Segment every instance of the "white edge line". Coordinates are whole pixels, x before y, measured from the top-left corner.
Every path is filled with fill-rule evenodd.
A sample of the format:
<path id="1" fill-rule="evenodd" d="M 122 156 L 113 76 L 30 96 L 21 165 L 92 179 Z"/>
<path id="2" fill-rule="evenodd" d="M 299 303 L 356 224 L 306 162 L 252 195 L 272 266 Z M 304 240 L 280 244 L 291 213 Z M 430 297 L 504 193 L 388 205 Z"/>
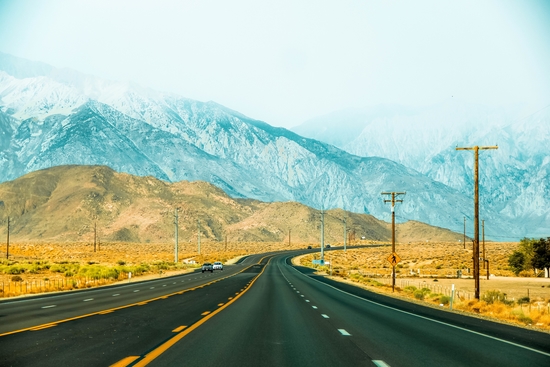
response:
<path id="1" fill-rule="evenodd" d="M 381 360 L 372 360 L 373 363 L 378 367 L 391 367 L 388 364 Z"/>
<path id="2" fill-rule="evenodd" d="M 338 329 L 339 332 L 344 336 L 351 336 L 351 334 L 350 334 L 344 329 Z"/>
<path id="3" fill-rule="evenodd" d="M 498 341 L 521 348 L 534 352 L 547 356 L 550 356 L 550 353 L 548 353 L 535 349 L 519 344 L 515 343 L 496 337 L 488 335 L 451 324 L 412 313 L 405 311 L 389 306 L 378 303 L 355 295 L 339 289 L 331 285 L 322 282 L 306 275 L 291 266 L 292 270 L 293 269 L 301 275 L 326 286 L 356 298 L 360 300 L 402 313 L 426 320 L 443 325 L 484 337 Z M 285 262 L 286 265 L 286 259 Z"/>

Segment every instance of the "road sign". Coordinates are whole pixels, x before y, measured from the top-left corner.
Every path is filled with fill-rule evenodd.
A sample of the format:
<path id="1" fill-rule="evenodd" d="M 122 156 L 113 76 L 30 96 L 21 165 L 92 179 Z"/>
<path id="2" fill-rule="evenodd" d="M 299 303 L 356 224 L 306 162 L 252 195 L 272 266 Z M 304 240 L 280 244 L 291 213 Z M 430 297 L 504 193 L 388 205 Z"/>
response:
<path id="1" fill-rule="evenodd" d="M 396 266 L 401 260 L 399 256 L 394 252 L 387 258 L 387 260 L 392 266 Z"/>

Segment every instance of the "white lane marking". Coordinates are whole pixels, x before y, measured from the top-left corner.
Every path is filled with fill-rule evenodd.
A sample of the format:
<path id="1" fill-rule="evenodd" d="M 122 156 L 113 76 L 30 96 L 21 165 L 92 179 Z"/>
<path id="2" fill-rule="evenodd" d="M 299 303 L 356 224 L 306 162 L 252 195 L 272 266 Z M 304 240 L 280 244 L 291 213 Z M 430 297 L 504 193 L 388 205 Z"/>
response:
<path id="1" fill-rule="evenodd" d="M 296 291 L 296 293 L 301 293 L 298 291 Z"/>
<path id="2" fill-rule="evenodd" d="M 173 282 L 173 284 L 176 284 L 176 282 Z"/>
<path id="3" fill-rule="evenodd" d="M 299 295 L 302 297 L 304 297 L 304 295 Z"/>
<path id="4" fill-rule="evenodd" d="M 322 317 L 328 319 L 329 317 L 329 316 L 325 314 L 321 314 Z"/>
<path id="5" fill-rule="evenodd" d="M 163 285 L 163 287 L 166 287 L 166 285 Z"/>
<path id="6" fill-rule="evenodd" d="M 388 364 L 381 360 L 372 360 L 373 363 L 378 367 L 391 367 Z"/>
<path id="7" fill-rule="evenodd" d="M 484 337 L 498 341 L 534 352 L 547 356 L 550 356 L 550 353 L 548 353 L 538 350 L 522 345 L 499 338 L 488 335 L 451 324 L 419 315 L 409 312 L 378 303 L 374 301 L 363 298 L 339 289 L 335 287 L 308 276 L 302 273 L 298 270 L 293 267 L 290 267 L 301 275 L 309 279 L 340 292 L 356 298 L 365 302 L 412 316 L 443 325 Z"/>
<path id="8" fill-rule="evenodd" d="M 154 289 L 156 287 L 150 287 L 150 289 Z"/>
<path id="9" fill-rule="evenodd" d="M 114 297 L 115 296 L 119 296 L 121 294 L 113 294 L 112 296 Z"/>
<path id="10" fill-rule="evenodd" d="M 94 299 L 92 298 L 88 299 L 83 300 L 83 302 L 93 301 L 92 300 Z"/>
<path id="11" fill-rule="evenodd" d="M 313 309 L 317 309 L 317 306 L 312 306 Z"/>
<path id="12" fill-rule="evenodd" d="M 141 290 L 135 290 L 132 292 L 136 293 L 134 292 L 139 292 Z"/>
<path id="13" fill-rule="evenodd" d="M 306 300 L 304 301 L 309 303 L 311 301 L 308 300 Z"/>
<path id="14" fill-rule="evenodd" d="M 350 334 L 344 329 L 338 329 L 339 332 L 344 336 L 351 336 L 351 334 Z"/>
<path id="15" fill-rule="evenodd" d="M 56 305 L 50 305 L 46 306 L 41 307 L 44 309 L 56 307 Z"/>

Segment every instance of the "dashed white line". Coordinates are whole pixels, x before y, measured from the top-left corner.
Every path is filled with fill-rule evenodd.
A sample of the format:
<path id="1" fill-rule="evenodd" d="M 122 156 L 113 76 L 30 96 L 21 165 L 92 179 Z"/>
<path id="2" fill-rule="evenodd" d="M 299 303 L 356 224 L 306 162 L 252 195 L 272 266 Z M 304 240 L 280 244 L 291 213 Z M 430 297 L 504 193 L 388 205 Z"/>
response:
<path id="1" fill-rule="evenodd" d="M 154 289 L 156 287 L 150 287 L 150 289 Z"/>
<path id="2" fill-rule="evenodd" d="M 93 301 L 92 300 L 94 299 L 92 298 L 88 299 L 83 300 L 83 302 Z"/>
<path id="3" fill-rule="evenodd" d="M 310 301 L 311 300 L 306 300 L 304 301 L 309 303 Z"/>
<path id="4" fill-rule="evenodd" d="M 302 297 L 306 297 L 304 295 L 300 295 Z"/>
<path id="5" fill-rule="evenodd" d="M 373 360 L 372 362 L 378 367 L 391 367 L 388 364 L 381 360 Z"/>
<path id="6" fill-rule="evenodd" d="M 313 309 L 317 309 L 317 306 L 312 306 Z"/>
<path id="7" fill-rule="evenodd" d="M 114 297 L 115 296 L 119 296 L 121 294 L 113 294 L 112 296 Z"/>
<path id="8" fill-rule="evenodd" d="M 344 336 L 351 336 L 351 334 L 350 334 L 344 329 L 338 329 L 339 332 Z"/>
<path id="9" fill-rule="evenodd" d="M 46 306 L 41 307 L 44 309 L 56 307 L 56 305 L 50 305 Z"/>
<path id="10" fill-rule="evenodd" d="M 166 285 L 163 285 L 163 287 L 166 287 Z"/>
<path id="11" fill-rule="evenodd" d="M 139 292 L 141 290 L 135 290 L 132 292 L 136 293 L 134 292 Z"/>
<path id="12" fill-rule="evenodd" d="M 329 317 L 329 316 L 325 314 L 321 314 L 322 317 L 328 319 Z"/>

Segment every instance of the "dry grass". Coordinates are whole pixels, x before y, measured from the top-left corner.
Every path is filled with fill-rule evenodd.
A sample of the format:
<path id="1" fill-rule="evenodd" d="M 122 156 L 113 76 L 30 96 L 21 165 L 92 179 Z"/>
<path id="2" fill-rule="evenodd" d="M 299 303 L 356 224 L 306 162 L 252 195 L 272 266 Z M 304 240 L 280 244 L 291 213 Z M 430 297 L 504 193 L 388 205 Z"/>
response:
<path id="1" fill-rule="evenodd" d="M 456 243 L 430 243 L 422 242 L 396 246 L 396 252 L 402 258 L 396 269 L 396 292 L 392 294 L 391 279 L 391 266 L 387 259 L 391 252 L 391 247 L 387 246 L 377 248 L 355 249 L 325 253 L 325 260 L 331 264 L 317 269 L 326 274 L 332 273 L 334 279 L 350 282 L 369 289 L 439 306 L 449 307 L 452 283 L 456 288 L 454 309 L 521 325 L 529 325 L 542 330 L 550 330 L 550 279 L 521 277 L 510 277 L 514 274 L 507 268 L 507 257 L 516 247 L 518 243 L 486 243 L 486 253 L 491 262 L 491 276 L 489 280 L 482 278 L 480 282 L 481 297 L 480 301 L 474 299 L 474 282 L 467 270 L 471 263 L 472 251 Z M 313 267 L 312 260 L 319 257 L 319 253 L 301 256 L 296 262 L 302 265 Z M 457 270 L 462 270 L 465 278 L 456 279 Z M 484 269 L 480 274 L 485 275 Z"/>

